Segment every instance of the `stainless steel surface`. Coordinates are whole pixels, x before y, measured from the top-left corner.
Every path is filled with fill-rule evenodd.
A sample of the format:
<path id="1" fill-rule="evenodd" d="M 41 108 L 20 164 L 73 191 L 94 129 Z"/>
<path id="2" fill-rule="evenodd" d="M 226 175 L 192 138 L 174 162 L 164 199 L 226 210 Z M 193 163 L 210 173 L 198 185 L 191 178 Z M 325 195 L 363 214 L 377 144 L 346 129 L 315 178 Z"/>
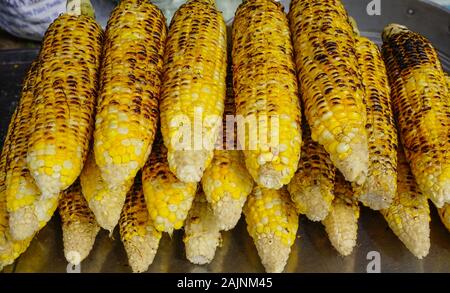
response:
<path id="1" fill-rule="evenodd" d="M 331 246 L 321 223 L 312 223 L 302 216 L 300 222 L 298 236 L 286 268 L 285 272 L 365 272 L 368 264 L 367 255 L 370 251 L 378 251 L 381 257 L 381 272 L 450 272 L 450 234 L 441 223 L 433 207 L 432 210 L 431 233 L 431 247 L 429 255 L 423 260 L 416 259 L 403 245 L 391 231 L 379 213 L 363 208 L 361 214 L 357 247 L 349 257 L 341 257 Z M 381 16 L 368 16 L 365 9 L 370 0 L 348 0 L 344 2 L 349 12 L 357 21 L 362 32 L 376 41 L 380 42 L 379 33 L 383 26 L 391 22 L 396 22 L 404 24 L 428 37 L 439 50 L 445 69 L 450 72 L 450 13 L 428 2 L 408 0 L 381 0 Z M 148 272 L 263 272 L 256 250 L 246 231 L 245 224 L 242 220 L 232 232 L 223 232 L 223 242 L 211 264 L 204 266 L 191 265 L 185 258 L 181 231 L 175 232 L 173 236 L 164 235 L 154 262 Z M 5 268 L 3 272 L 66 272 L 67 266 L 63 253 L 61 230 L 58 215 L 36 237 L 27 251 L 12 265 Z M 17 100 L 21 81 L 25 69 L 37 51 L 10 51 L 8 58 L 0 50 L 0 78 L 3 82 L 0 88 L 0 124 L 2 138 Z M 98 236 L 93 250 L 90 255 L 81 265 L 81 272 L 130 272 L 125 253 L 116 230 L 111 240 L 104 230 Z M 413 9 L 413 15 L 407 13 Z"/>

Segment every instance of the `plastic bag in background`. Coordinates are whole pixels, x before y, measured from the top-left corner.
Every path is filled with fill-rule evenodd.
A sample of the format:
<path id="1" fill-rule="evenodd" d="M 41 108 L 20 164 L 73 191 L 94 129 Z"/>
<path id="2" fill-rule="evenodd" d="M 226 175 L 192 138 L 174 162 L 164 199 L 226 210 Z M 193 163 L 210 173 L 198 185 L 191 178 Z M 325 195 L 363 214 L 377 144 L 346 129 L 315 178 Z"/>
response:
<path id="1" fill-rule="evenodd" d="M 41 40 L 45 32 L 52 21 L 62 13 L 66 11 L 66 0 L 0 0 L 0 28 L 17 37 L 33 40 Z M 94 7 L 97 21 L 105 28 L 109 15 L 115 4 L 110 0 L 90 0 Z"/>

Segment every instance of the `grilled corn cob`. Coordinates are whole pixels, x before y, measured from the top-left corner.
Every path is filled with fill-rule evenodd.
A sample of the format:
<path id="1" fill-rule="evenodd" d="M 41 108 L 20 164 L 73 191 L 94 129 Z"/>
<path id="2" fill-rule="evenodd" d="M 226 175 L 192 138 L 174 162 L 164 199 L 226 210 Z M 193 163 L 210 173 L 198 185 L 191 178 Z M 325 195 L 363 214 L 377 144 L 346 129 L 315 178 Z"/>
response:
<path id="1" fill-rule="evenodd" d="M 33 97 L 33 87 L 36 79 L 38 63 L 33 62 L 25 77 L 20 100 L 16 112 L 15 118 L 11 120 L 9 143 L 9 149 L 5 152 L 7 163 L 5 182 L 5 188 L 6 204 L 9 215 L 9 224 L 12 237 L 17 240 L 24 240 L 31 236 L 42 226 L 49 220 L 54 210 L 48 211 L 52 213 L 50 215 L 45 212 L 35 213 L 34 203 L 40 198 L 40 192 L 29 172 L 26 162 L 30 125 L 34 121 L 31 120 Z"/>
<path id="2" fill-rule="evenodd" d="M 220 244 L 221 240 L 221 235 L 216 216 L 215 216 L 208 203 L 202 190 L 199 189 L 194 200 L 192 207 L 189 212 L 186 222 L 185 232 L 183 240 L 185 244 L 186 256 L 189 261 L 195 264 L 201 264 L 199 265 L 210 263 L 213 259 L 217 248 Z"/>
<path id="3" fill-rule="evenodd" d="M 398 188 L 397 193 L 393 200 L 392 204 L 386 209 L 380 211 L 393 231 L 410 251 L 420 260 L 428 254 L 430 246 L 430 229 L 429 225 L 430 219 L 430 212 L 427 198 L 420 191 L 415 181 L 403 151 L 398 151 Z"/>
<path id="4" fill-rule="evenodd" d="M 94 107 L 96 100 L 102 40 L 103 34 L 101 28 L 92 17 L 84 15 L 75 15 L 66 13 L 59 16 L 49 27 L 45 35 L 39 57 L 38 69 L 33 91 L 34 97 L 31 119 L 31 127 L 26 160 L 31 174 L 40 190 L 44 199 L 58 196 L 59 192 L 67 188 L 74 182 L 81 172 L 87 154 L 93 126 L 94 114 Z"/>
<path id="5" fill-rule="evenodd" d="M 16 122 L 18 111 L 18 107 L 13 114 L 10 125 L 7 132 L 0 158 L 0 271 L 7 265 L 13 263 L 16 258 L 27 249 L 31 241 L 32 237 L 26 239 L 21 241 L 15 241 L 12 237 L 9 231 L 9 217 L 6 204 L 6 186 L 5 186 L 7 162 L 8 153 L 11 151 L 12 133 L 16 131 Z"/>
<path id="6" fill-rule="evenodd" d="M 328 154 L 322 146 L 312 140 L 310 130 L 306 123 L 303 123 L 303 143 L 299 167 L 291 181 L 287 186 L 287 188 L 296 207 L 299 214 L 304 214 L 312 221 L 321 221 L 327 216 L 334 198 L 333 190 L 334 190 L 335 167 L 332 163 Z"/>
<path id="7" fill-rule="evenodd" d="M 61 217 L 62 225 L 64 248 L 64 254 L 68 262 L 74 265 L 78 265 L 82 261 L 88 256 L 94 244 L 97 235 L 100 229 L 91 210 L 90 210 L 86 201 L 82 194 L 79 181 L 77 179 L 71 187 L 63 192 L 58 207 L 59 213 Z"/>
<path id="8" fill-rule="evenodd" d="M 450 98 L 441 65 L 436 52 L 429 41 L 422 36 L 409 30 L 402 25 L 390 24 L 383 30 L 383 55 L 387 66 L 392 92 L 393 106 L 397 119 L 405 154 L 418 185 L 424 195 L 432 200 L 437 207 L 442 207 L 446 202 L 450 203 Z"/>
<path id="9" fill-rule="evenodd" d="M 122 185 L 111 188 L 109 188 L 107 184 L 103 179 L 99 168 L 95 162 L 94 155 L 91 151 L 80 176 L 80 181 L 83 195 L 94 215 L 99 226 L 109 231 L 112 233 L 120 218 L 120 214 L 128 191 L 131 187 L 133 180 L 128 180 Z"/>
<path id="10" fill-rule="evenodd" d="M 257 186 L 255 186 L 244 207 L 244 212 L 247 225 L 247 229 L 254 242 L 262 262 L 267 272 L 282 272 L 287 262 L 291 248 L 295 241 L 298 227 L 298 215 L 293 205 L 285 188 L 277 190 L 267 189 Z"/>
<path id="11" fill-rule="evenodd" d="M 163 14 L 156 6 L 146 1 L 134 0 L 123 0 L 113 11 L 107 26 L 103 62 L 101 73 L 101 87 L 94 132 L 94 146 L 95 160 L 108 187 L 112 189 L 122 186 L 133 180 L 138 170 L 142 168 L 150 153 L 157 126 L 158 114 L 158 104 L 161 81 L 163 58 L 163 52 L 167 31 Z"/>
<path id="12" fill-rule="evenodd" d="M 438 208 L 438 213 L 442 222 L 449 231 L 450 231 L 450 204 L 445 204 L 442 208 Z"/>
<path id="13" fill-rule="evenodd" d="M 217 138 L 224 107 L 226 67 L 227 60 L 226 51 L 226 27 L 221 13 L 216 9 L 214 0 L 190 0 L 179 8 L 172 19 L 164 57 L 164 69 L 160 108 L 161 114 L 161 129 L 165 144 L 168 150 L 168 161 L 170 169 L 178 179 L 184 182 L 199 182 L 205 169 L 211 162 L 213 155 L 213 148 Z"/>
<path id="14" fill-rule="evenodd" d="M 341 173 L 337 173 L 336 176 L 334 190 L 335 197 L 332 204 L 330 211 L 326 218 L 322 221 L 331 243 L 333 246 L 341 255 L 346 256 L 352 252 L 356 244 L 357 238 L 358 222 L 360 211 L 358 203 L 354 196 L 351 184 L 347 182 Z"/>
<path id="15" fill-rule="evenodd" d="M 396 169 L 397 161 L 397 133 L 391 106 L 390 91 L 386 69 L 380 52 L 376 44 L 364 37 L 356 36 L 356 53 L 360 70 L 366 98 L 367 117 L 366 128 L 368 134 L 369 160 L 368 174 L 367 179 L 362 186 L 355 186 L 355 193 L 359 200 L 365 205 L 375 210 L 384 209 L 388 208 L 396 193 L 397 183 L 397 173 Z"/>
<path id="16" fill-rule="evenodd" d="M 364 93 L 359 71 L 355 50 L 355 40 L 346 10 L 339 0 L 312 0 L 308 1 L 292 0 L 289 15 L 296 59 L 296 64 L 306 117 L 311 128 L 312 139 L 324 146 L 335 166 L 340 170 L 347 180 L 359 184 L 363 183 L 368 171 L 368 153 L 367 134 L 365 129 L 366 119 L 366 108 L 364 104 Z"/>
<path id="17" fill-rule="evenodd" d="M 238 135 L 244 149 L 245 161 L 248 170 L 257 184 L 263 187 L 278 189 L 291 180 L 298 166 L 301 144 L 301 118 L 293 58 L 293 51 L 290 36 L 288 23 L 281 4 L 271 0 L 250 0 L 242 3 L 237 9 L 232 30 L 232 54 L 234 87 L 236 98 L 236 110 L 238 117 L 245 119 L 246 125 L 238 126 Z M 239 134 L 239 128 L 244 129 L 245 135 Z"/>
<path id="18" fill-rule="evenodd" d="M 142 272 L 146 271 L 153 261 L 157 251 L 161 237 L 161 232 L 157 231 L 154 226 L 152 221 L 149 216 L 142 189 L 142 185 L 140 176 L 137 176 L 133 186 L 127 195 L 126 201 L 120 219 L 120 235 L 128 256 L 129 263 L 134 273 L 135 272 Z"/>
<path id="19" fill-rule="evenodd" d="M 149 214 L 155 226 L 158 231 L 172 233 L 174 229 L 179 229 L 183 227 L 184 223 L 192 204 L 197 188 L 197 183 L 184 183 L 177 179 L 173 173 L 169 170 L 169 166 L 167 160 L 167 151 L 160 136 L 155 139 L 152 152 L 147 163 L 145 165 L 142 172 L 142 178 L 143 190 Z"/>
<path id="20" fill-rule="evenodd" d="M 221 230 L 230 230 L 236 225 L 240 218 L 242 212 L 242 208 L 248 196 L 252 192 L 253 180 L 245 166 L 242 151 L 237 149 L 235 128 L 229 129 L 227 127 L 226 117 L 232 115 L 233 118 L 235 114 L 235 107 L 232 87 L 227 88 L 227 96 L 225 102 L 225 107 L 223 123 L 223 137 L 219 138 L 221 149 L 214 150 L 214 157 L 210 165 L 205 171 L 201 181 L 204 192 L 213 212 L 217 219 L 217 224 Z M 227 149 L 232 146 L 234 149 Z"/>

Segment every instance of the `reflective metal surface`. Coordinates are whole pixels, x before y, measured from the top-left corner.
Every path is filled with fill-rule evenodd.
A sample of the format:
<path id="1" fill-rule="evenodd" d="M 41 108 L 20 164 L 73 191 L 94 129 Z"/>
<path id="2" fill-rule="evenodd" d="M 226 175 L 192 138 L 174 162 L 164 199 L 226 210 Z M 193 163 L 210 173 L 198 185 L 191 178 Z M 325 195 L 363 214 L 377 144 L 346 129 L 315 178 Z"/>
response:
<path id="1" fill-rule="evenodd" d="M 391 231 L 380 214 L 365 208 L 362 209 L 359 228 L 358 245 L 349 257 L 341 257 L 331 246 L 322 225 L 308 221 L 304 216 L 300 218 L 298 237 L 285 270 L 287 272 L 365 272 L 368 264 L 367 254 L 372 251 L 380 253 L 381 272 L 450 272 L 450 234 L 441 223 L 433 206 L 432 209 L 431 236 L 431 247 L 429 255 L 423 260 L 416 259 L 403 245 Z M 450 72 L 450 14 L 443 9 L 423 1 L 401 0 L 381 0 L 381 16 L 368 16 L 365 9 L 370 0 L 348 0 L 344 2 L 350 14 L 356 19 L 363 34 L 379 42 L 379 33 L 384 25 L 391 22 L 396 22 L 404 24 L 428 37 L 439 50 L 445 69 Z M 246 230 L 243 219 L 233 231 L 223 233 L 222 246 L 217 250 L 215 259 L 211 264 L 204 266 L 191 265 L 185 258 L 181 231 L 175 232 L 171 239 L 166 233 L 161 241 L 159 251 L 148 272 L 263 272 L 256 250 Z M 59 217 L 55 216 L 51 222 L 34 239 L 29 248 L 14 264 L 5 268 L 3 272 L 66 272 L 68 268 L 63 253 L 62 237 Z M 11 115 L 16 105 L 24 72 L 38 52 L 34 50 L 16 50 L 14 51 L 0 51 L 0 133 L 2 142 Z M 93 250 L 89 256 L 81 265 L 81 272 L 130 272 L 125 253 L 116 228 L 112 240 L 105 231 L 99 233 Z"/>

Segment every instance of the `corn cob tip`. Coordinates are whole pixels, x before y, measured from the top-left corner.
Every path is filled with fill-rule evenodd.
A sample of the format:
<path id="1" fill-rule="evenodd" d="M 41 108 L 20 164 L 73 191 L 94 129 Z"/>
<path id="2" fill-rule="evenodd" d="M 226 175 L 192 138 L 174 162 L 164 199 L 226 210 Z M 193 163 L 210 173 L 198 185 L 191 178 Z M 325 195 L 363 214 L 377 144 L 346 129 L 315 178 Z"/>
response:
<path id="1" fill-rule="evenodd" d="M 404 226 L 404 234 L 398 236 L 402 241 L 407 248 L 419 259 L 421 259 L 428 255 L 430 247 L 430 238 L 429 215 L 419 215 L 411 219 L 409 224 Z M 406 214 L 405 217 L 409 217 Z"/>
<path id="2" fill-rule="evenodd" d="M 221 200 L 214 205 L 212 209 L 215 216 L 218 220 L 218 228 L 222 231 L 227 231 L 233 229 L 237 224 L 242 214 L 242 208 L 245 202 L 246 197 L 238 199 L 234 199 L 226 192 Z"/>
<path id="3" fill-rule="evenodd" d="M 344 160 L 337 159 L 332 157 L 332 159 L 339 170 L 344 176 L 347 181 L 362 185 L 366 179 L 367 176 L 369 163 L 368 158 L 368 152 L 367 141 L 364 141 L 364 143 L 349 143 L 350 147 L 352 150 L 351 154 Z"/>
<path id="4" fill-rule="evenodd" d="M 39 223 L 34 212 L 34 208 L 31 206 L 25 206 L 9 214 L 9 222 L 10 232 L 13 239 L 17 241 L 26 239 L 32 236 L 34 232 L 36 232 L 39 228 Z"/>
<path id="5" fill-rule="evenodd" d="M 130 239 L 128 241 L 124 242 L 124 246 L 127 253 L 129 265 L 131 266 L 133 273 L 139 273 L 147 271 L 149 267 L 152 263 L 157 252 L 159 245 L 160 237 L 155 237 L 155 233 L 147 233 L 142 236 L 134 236 Z"/>
<path id="6" fill-rule="evenodd" d="M 314 185 L 316 186 L 305 186 L 303 191 L 301 193 L 292 193 L 291 196 L 293 202 L 296 207 L 298 212 L 307 216 L 308 219 L 315 222 L 324 220 L 329 212 L 331 205 L 332 201 L 324 200 L 324 193 L 329 193 L 331 198 L 332 196 L 328 190 L 323 190 L 320 186 Z M 299 206 L 299 202 L 306 202 L 309 204 L 306 206 Z M 295 198 L 298 197 L 302 197 L 301 201 Z"/>
<path id="7" fill-rule="evenodd" d="M 274 170 L 270 167 L 266 165 L 264 165 L 263 167 L 262 165 L 259 175 L 259 184 L 264 187 L 266 188 L 273 189 L 278 189 L 282 187 L 283 185 L 282 181 L 283 177 L 281 172 L 279 171 Z"/>
<path id="8" fill-rule="evenodd" d="M 79 265 L 89 254 L 95 242 L 96 237 L 100 229 L 96 223 L 89 223 L 71 222 L 73 223 L 64 224 L 63 234 L 64 252 L 65 257 L 68 262 L 74 265 Z"/>
<path id="9" fill-rule="evenodd" d="M 387 174 L 380 174 L 376 176 L 368 176 L 367 180 L 364 184 L 368 186 L 367 190 L 358 196 L 358 200 L 366 206 L 374 210 L 380 210 L 388 208 L 392 202 L 396 192 L 396 177 L 391 174 L 385 173 Z"/>
<path id="10" fill-rule="evenodd" d="M 441 221 L 447 229 L 448 230 L 450 231 L 450 204 L 446 204 L 444 207 L 440 208 L 438 208 L 438 213 L 440 217 Z"/>
<path id="11" fill-rule="evenodd" d="M 403 31 L 408 31 L 408 28 L 405 26 L 393 23 L 389 24 L 383 29 L 382 35 L 382 38 L 383 42 L 386 42 L 391 36 L 399 33 Z"/>
<path id="12" fill-rule="evenodd" d="M 358 26 L 356 20 L 352 17 L 349 16 L 349 22 L 351 25 L 353 32 L 355 35 L 356 36 L 360 36 L 360 32 L 358 28 Z"/>
<path id="13" fill-rule="evenodd" d="M 279 273 L 283 272 L 285 266 L 286 266 L 291 250 L 290 246 L 288 246 L 281 241 L 278 237 L 273 237 L 273 235 L 268 235 L 265 237 L 260 237 L 254 241 L 260 258 L 263 265 L 267 273 Z"/>
<path id="14" fill-rule="evenodd" d="M 333 247 L 343 256 L 347 256 L 351 254 L 357 242 L 357 235 L 359 211 L 357 205 L 348 204 L 343 200 L 337 197 L 334 202 L 331 210 L 327 217 L 322 222 L 328 235 L 330 241 Z"/>
<path id="15" fill-rule="evenodd" d="M 125 201 L 127 190 L 123 188 L 115 188 L 110 191 L 109 196 L 103 197 L 99 200 L 94 198 L 89 201 L 89 207 L 92 211 L 99 226 L 109 231 L 111 235 L 113 231 L 119 221 L 123 205 Z"/>
<path id="16" fill-rule="evenodd" d="M 201 179 L 204 171 L 207 166 L 206 162 L 210 156 L 209 151 L 176 151 L 172 154 L 168 152 L 168 160 L 170 168 L 179 180 L 186 183 L 190 183 L 199 182 Z"/>
<path id="17" fill-rule="evenodd" d="M 199 265 L 204 265 L 210 263 L 214 258 L 216 250 L 220 243 L 221 235 L 218 229 L 217 229 L 216 233 L 210 233 L 200 234 L 193 237 L 190 237 L 188 241 L 185 240 L 186 252 L 186 257 L 191 263 Z"/>

